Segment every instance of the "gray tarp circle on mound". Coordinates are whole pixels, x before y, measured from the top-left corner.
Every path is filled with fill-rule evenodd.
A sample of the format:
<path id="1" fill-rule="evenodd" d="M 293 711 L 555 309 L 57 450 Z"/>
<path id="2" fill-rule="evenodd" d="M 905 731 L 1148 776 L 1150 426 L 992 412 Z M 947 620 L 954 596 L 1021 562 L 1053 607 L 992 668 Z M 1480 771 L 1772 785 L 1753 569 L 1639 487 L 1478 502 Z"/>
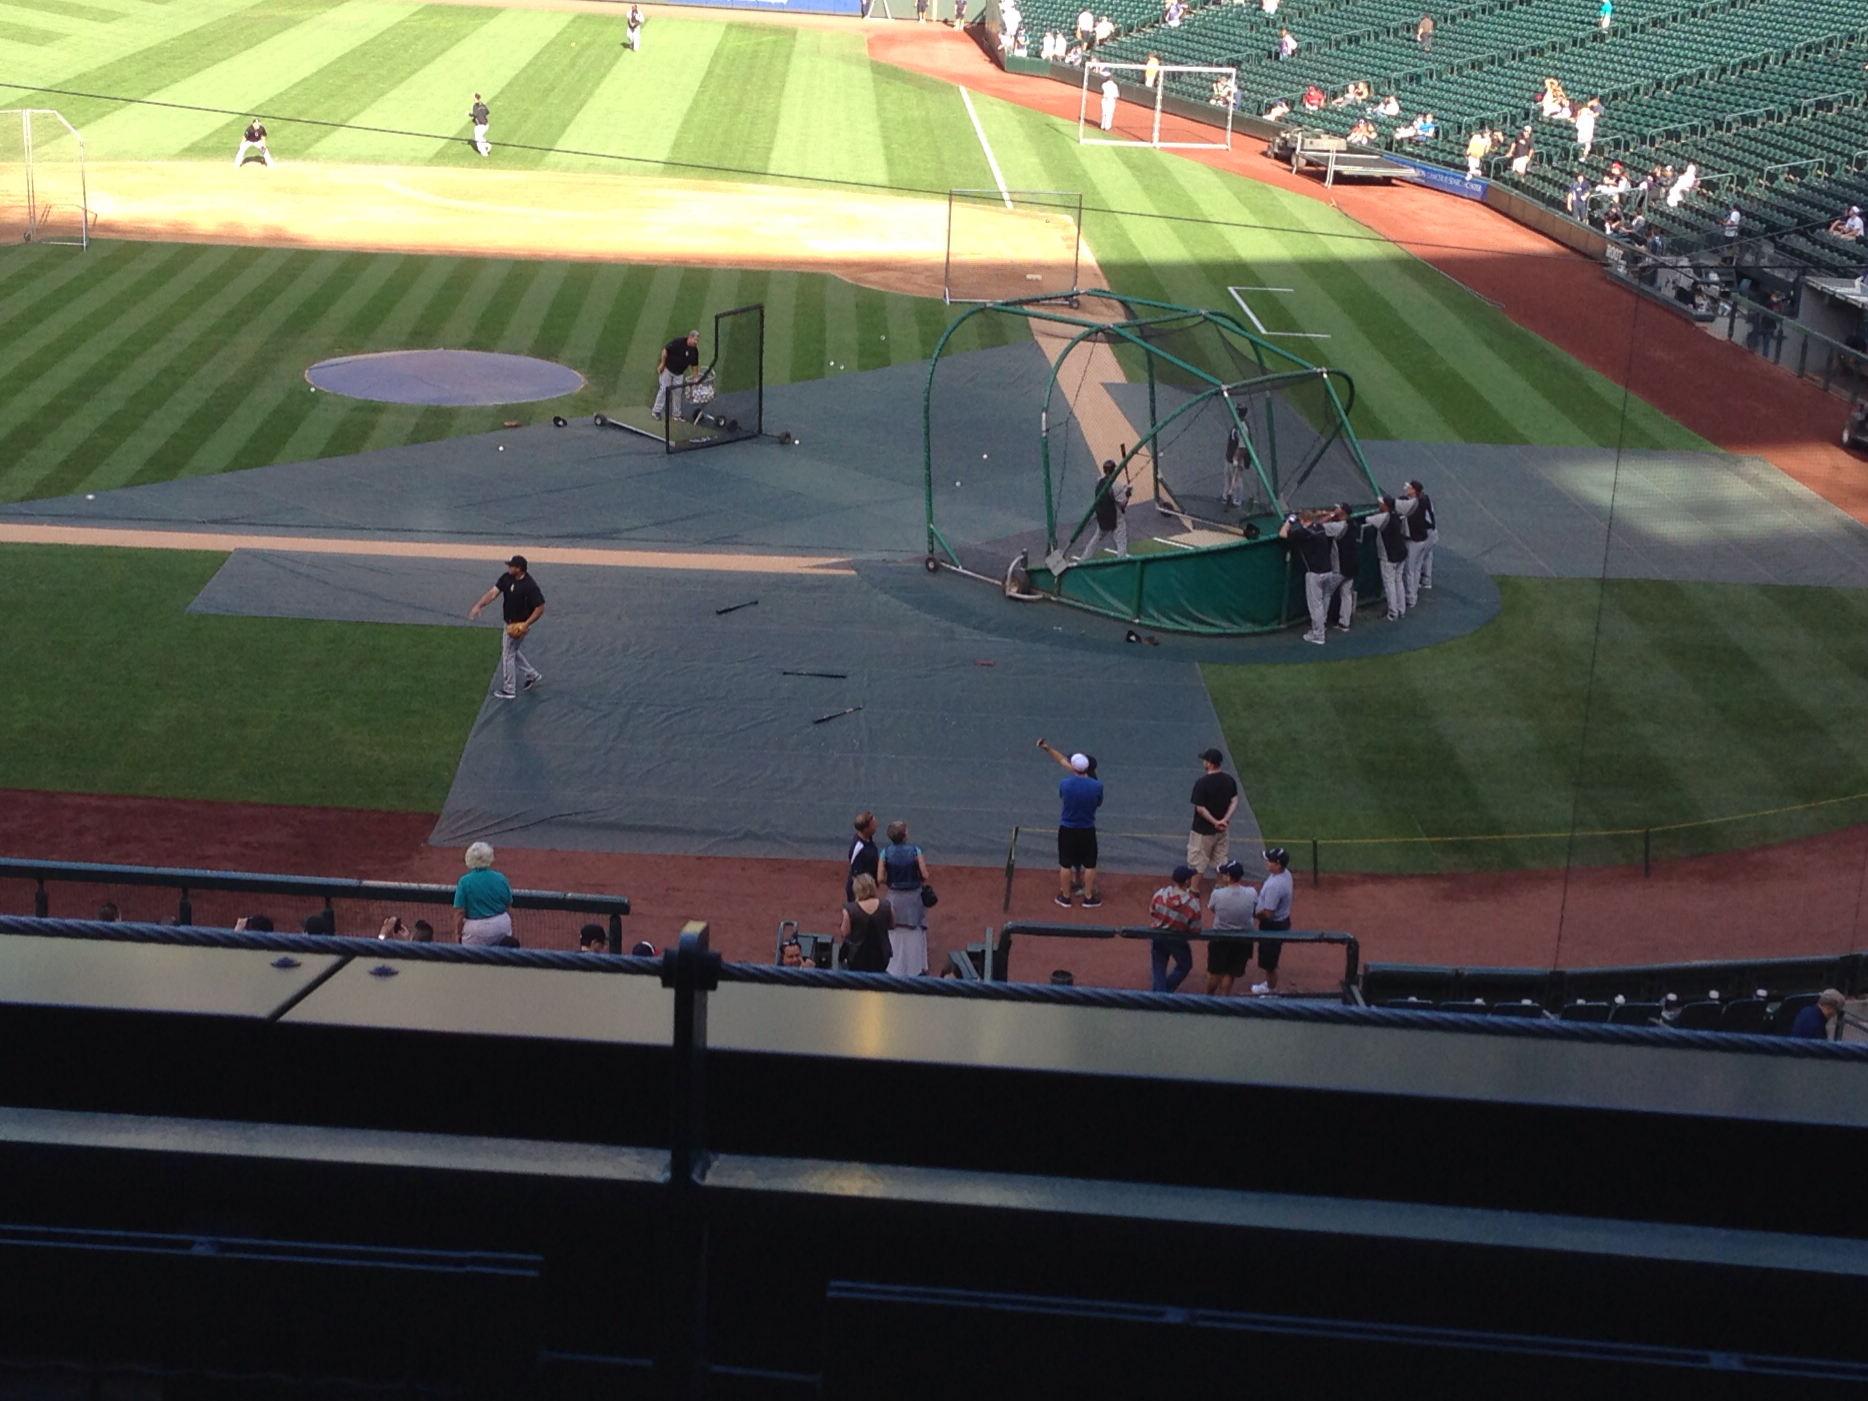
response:
<path id="1" fill-rule="evenodd" d="M 453 407 L 533 402 L 574 393 L 584 387 L 584 377 L 568 367 L 534 357 L 490 352 L 436 349 L 396 351 L 335 358 L 312 365 L 305 376 L 315 388 L 349 397 L 384 402 Z"/>

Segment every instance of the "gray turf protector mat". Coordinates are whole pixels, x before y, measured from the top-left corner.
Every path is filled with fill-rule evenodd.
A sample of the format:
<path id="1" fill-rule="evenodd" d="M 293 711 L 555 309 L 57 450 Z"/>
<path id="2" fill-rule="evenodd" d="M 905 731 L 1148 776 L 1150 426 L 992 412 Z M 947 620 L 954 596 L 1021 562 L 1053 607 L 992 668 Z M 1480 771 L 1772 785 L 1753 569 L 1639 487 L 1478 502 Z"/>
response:
<path id="1" fill-rule="evenodd" d="M 1034 748 L 1037 736 L 1097 754 L 1109 794 L 1102 816 L 1104 869 L 1164 872 L 1182 858 L 1197 753 L 1225 741 L 1193 660 L 1010 642 L 917 610 L 854 576 L 780 576 L 600 568 L 540 569 L 549 612 L 526 646 L 545 683 L 514 701 L 485 700 L 431 841 L 449 846 L 480 838 L 533 848 L 835 859 L 857 809 L 909 820 L 932 865 L 1002 863 L 1013 826 L 1023 826 L 1022 864 L 1051 864 L 1060 768 Z M 456 625 L 499 570 L 457 562 L 235 552 L 194 605 L 199 611 Z M 1243 860 L 1257 861 L 1257 823 L 1244 806 L 1235 826 Z M 483 616 L 489 680 L 498 658 L 497 621 Z"/>
<path id="2" fill-rule="evenodd" d="M 1619 457 L 1610 449 L 1364 441 L 1364 453 L 1379 484 L 1397 492 L 1410 477 L 1423 481 L 1434 500 L 1443 544 L 1454 546 L 1493 575 L 1581 578 L 1601 577 L 1868 588 L 1868 528 L 1760 458 L 1701 452 L 1625 452 Z"/>
<path id="3" fill-rule="evenodd" d="M 668 456 L 660 444 L 580 418 L 559 429 L 546 422 L 514 430 L 102 492 L 1 505 L 0 517 L 69 524 L 262 530 L 272 533 L 494 542 L 504 550 L 545 543 L 704 547 L 829 552 L 916 559 L 926 551 L 925 496 L 921 428 L 926 361 L 767 388 L 765 438 Z M 956 441 L 989 440 L 1014 420 L 1035 435 L 1034 402 L 1049 365 L 1035 341 L 944 357 L 942 375 L 955 420 L 946 425 Z M 983 488 L 967 497 L 948 522 L 967 538 L 994 538 L 1042 523 L 1041 508 L 1007 490 Z M 1016 485 L 1041 502 L 1040 482 L 1032 475 Z M 775 441 L 781 428 L 800 437 L 793 447 Z"/>

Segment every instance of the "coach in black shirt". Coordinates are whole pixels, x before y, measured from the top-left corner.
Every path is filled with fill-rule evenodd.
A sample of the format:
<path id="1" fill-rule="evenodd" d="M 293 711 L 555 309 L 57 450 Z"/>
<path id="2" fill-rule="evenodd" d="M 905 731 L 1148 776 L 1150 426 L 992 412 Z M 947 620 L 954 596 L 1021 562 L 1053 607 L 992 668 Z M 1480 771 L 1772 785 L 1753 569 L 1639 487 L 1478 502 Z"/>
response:
<path id="1" fill-rule="evenodd" d="M 668 405 L 669 391 L 681 384 L 684 378 L 691 380 L 696 377 L 699 359 L 699 330 L 689 331 L 686 337 L 672 340 L 664 346 L 658 365 L 657 390 L 652 408 L 652 416 L 659 420 L 666 409 L 673 414 L 678 412 Z"/>

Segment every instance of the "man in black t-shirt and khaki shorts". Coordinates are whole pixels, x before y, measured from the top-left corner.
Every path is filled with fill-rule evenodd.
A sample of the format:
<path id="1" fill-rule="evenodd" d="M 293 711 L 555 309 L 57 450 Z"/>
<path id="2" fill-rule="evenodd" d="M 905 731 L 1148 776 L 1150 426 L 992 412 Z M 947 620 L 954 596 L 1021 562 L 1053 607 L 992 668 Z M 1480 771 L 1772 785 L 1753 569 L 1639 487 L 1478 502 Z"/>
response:
<path id="1" fill-rule="evenodd" d="M 1191 888 L 1197 891 L 1208 870 L 1215 870 L 1229 860 L 1229 825 L 1238 805 L 1240 792 L 1237 780 L 1223 772 L 1224 755 L 1217 749 L 1209 749 L 1200 756 L 1205 771 L 1193 786 L 1191 798 L 1194 810 L 1187 848 L 1187 863 L 1195 872 Z"/>
<path id="2" fill-rule="evenodd" d="M 679 408 L 669 404 L 671 390 L 679 391 L 684 382 L 693 382 L 699 375 L 699 330 L 689 331 L 685 338 L 678 338 L 667 343 L 661 354 L 657 371 L 657 390 L 651 410 L 653 418 L 662 419 L 665 410 L 675 416 L 680 417 Z"/>

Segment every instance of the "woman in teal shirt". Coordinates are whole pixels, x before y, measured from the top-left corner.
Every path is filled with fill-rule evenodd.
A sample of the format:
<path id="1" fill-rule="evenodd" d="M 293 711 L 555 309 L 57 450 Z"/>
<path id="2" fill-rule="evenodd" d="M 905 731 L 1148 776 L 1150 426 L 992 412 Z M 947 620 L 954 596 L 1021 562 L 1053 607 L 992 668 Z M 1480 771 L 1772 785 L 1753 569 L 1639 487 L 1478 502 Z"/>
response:
<path id="1" fill-rule="evenodd" d="M 507 879 L 492 868 L 495 857 L 494 849 L 486 842 L 475 842 L 467 848 L 465 855 L 466 873 L 457 883 L 453 900 L 456 937 L 461 944 L 517 947 L 509 911 L 513 893 Z"/>

